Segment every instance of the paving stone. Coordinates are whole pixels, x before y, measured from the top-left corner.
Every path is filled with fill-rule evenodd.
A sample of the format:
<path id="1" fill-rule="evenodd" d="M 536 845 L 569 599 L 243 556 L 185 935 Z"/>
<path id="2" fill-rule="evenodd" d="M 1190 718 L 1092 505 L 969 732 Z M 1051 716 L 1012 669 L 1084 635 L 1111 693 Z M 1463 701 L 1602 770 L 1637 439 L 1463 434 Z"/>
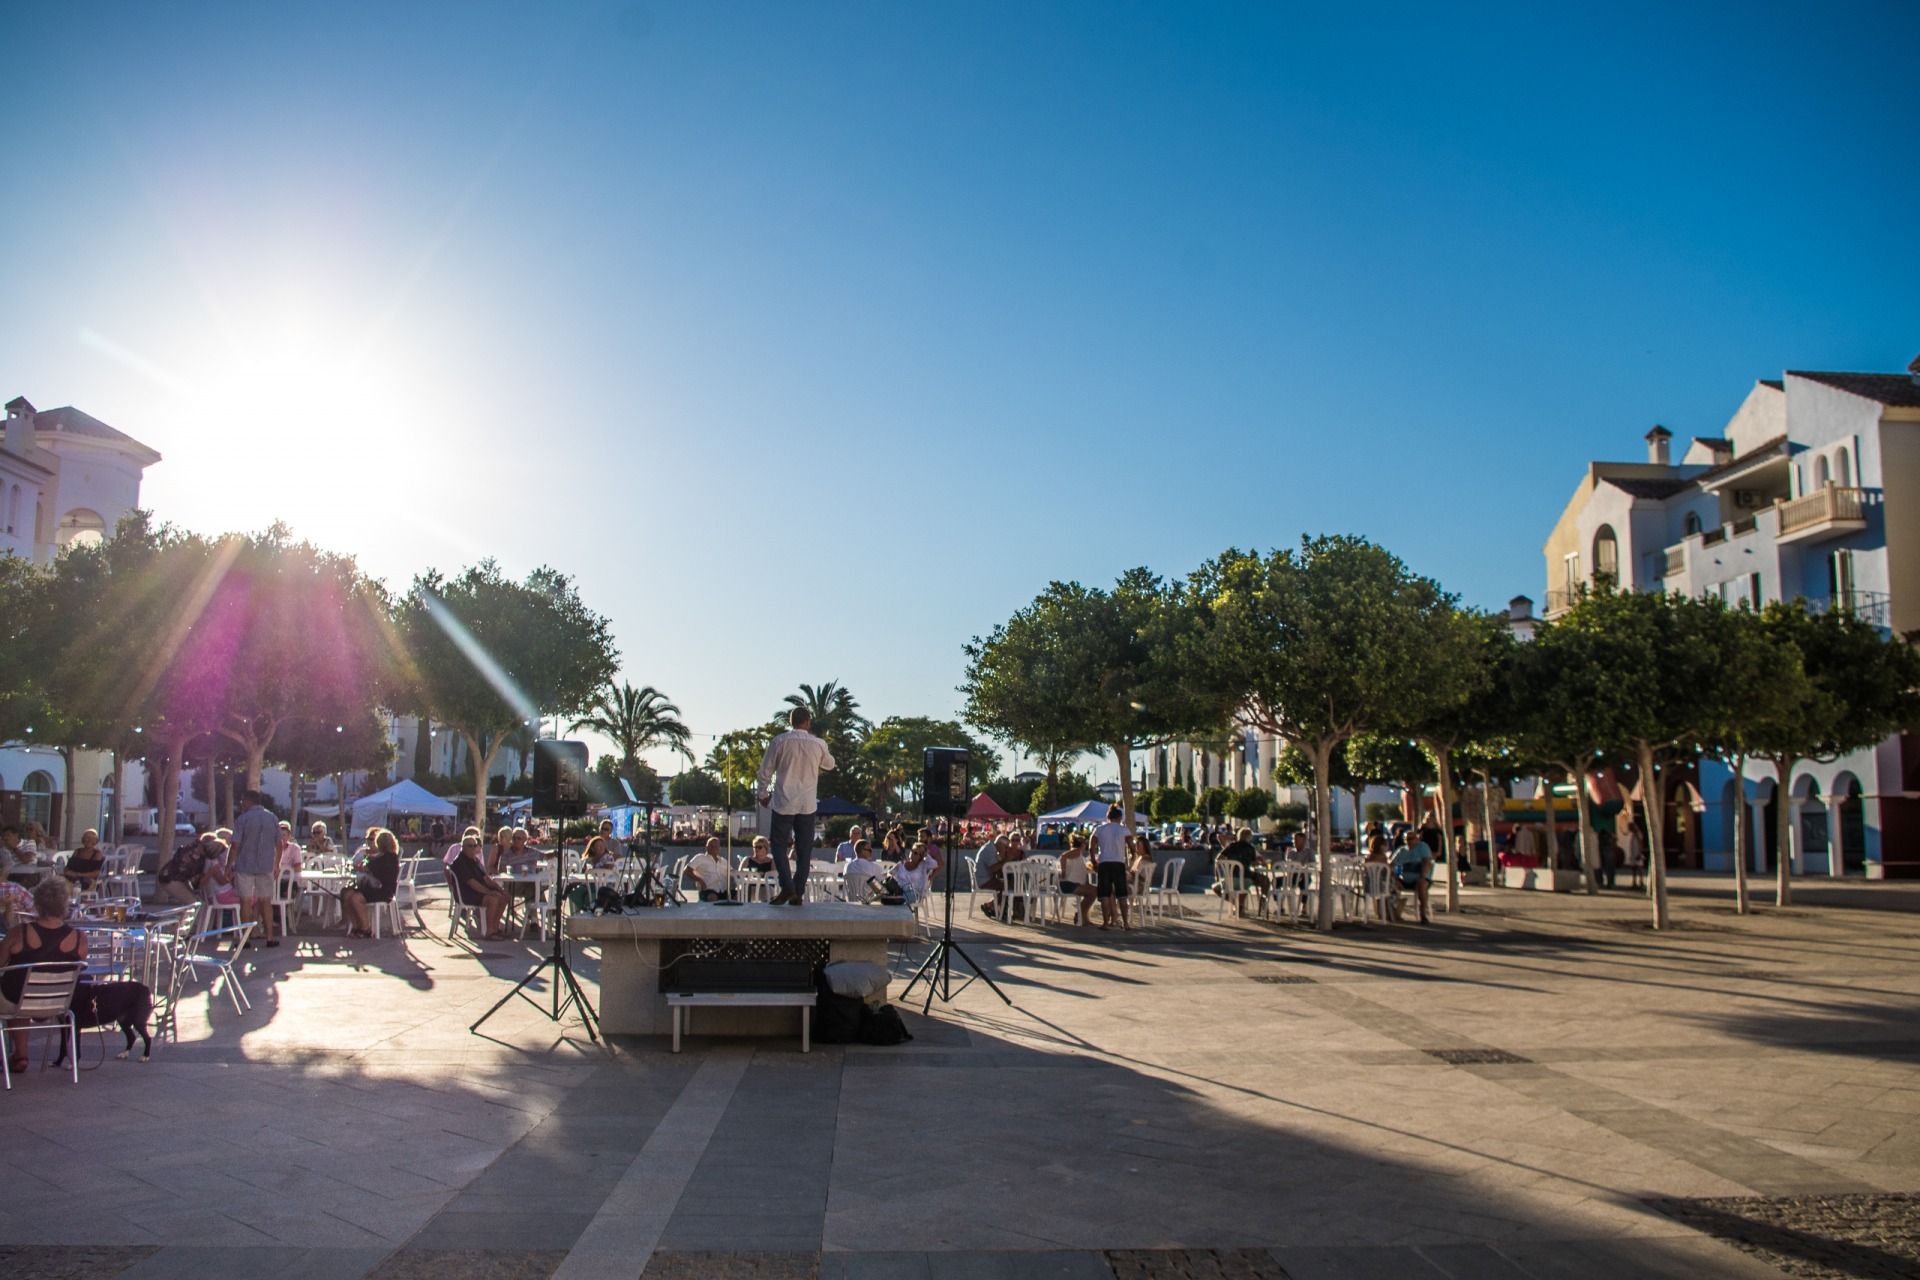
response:
<path id="1" fill-rule="evenodd" d="M 814 1280 L 819 1274 L 817 1254 L 802 1252 L 761 1251 L 655 1251 L 641 1275 L 647 1280 Z"/>
<path id="2" fill-rule="evenodd" d="M 122 1272 L 123 1280 L 258 1280 L 266 1276 L 276 1280 L 359 1280 L 373 1270 L 390 1251 L 386 1248 L 365 1248 L 207 1247 L 175 1246 L 162 1249 Z"/>
<path id="3" fill-rule="evenodd" d="M 26 1246 L 0 1245 L 0 1276 L 15 1277 L 24 1280 L 111 1280 L 154 1252 L 154 1246 Z"/>
<path id="4" fill-rule="evenodd" d="M 1441 1280 L 1444 1273 L 1417 1250 L 1403 1246 L 1359 1246 L 1355 1247 L 1295 1247 L 1270 1250 L 1271 1255 L 1289 1280 Z"/>
<path id="5" fill-rule="evenodd" d="M 1920 1194 L 1860 1194 L 1655 1200 L 1652 1204 L 1672 1217 L 1762 1259 L 1790 1275 L 1820 1280 L 1839 1280 L 1844 1277 L 1920 1277 Z"/>
<path id="6" fill-rule="evenodd" d="M 1183 1249 L 1179 1250 L 1126 1250 L 1108 1251 L 1105 1256 L 1115 1280 L 1289 1280 L 1289 1273 L 1267 1249 L 1212 1250 Z"/>
<path id="7" fill-rule="evenodd" d="M 389 1256 L 369 1275 L 368 1280 L 550 1280 L 566 1255 L 564 1250 L 537 1251 L 494 1249 L 405 1249 Z"/>

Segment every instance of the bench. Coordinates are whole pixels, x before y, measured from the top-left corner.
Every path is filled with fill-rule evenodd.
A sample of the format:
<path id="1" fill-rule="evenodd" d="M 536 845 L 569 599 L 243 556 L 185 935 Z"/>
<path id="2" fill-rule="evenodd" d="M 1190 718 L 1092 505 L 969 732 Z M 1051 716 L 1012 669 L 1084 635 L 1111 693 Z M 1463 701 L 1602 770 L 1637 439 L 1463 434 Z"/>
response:
<path id="1" fill-rule="evenodd" d="M 687 1010 L 696 1006 L 742 1007 L 797 1007 L 801 1009 L 801 1037 L 803 1053 L 810 1053 L 811 1015 L 817 998 L 814 992 L 670 992 L 665 996 L 672 1013 L 672 1053 L 681 1053 L 682 1033 L 691 1020 Z"/>

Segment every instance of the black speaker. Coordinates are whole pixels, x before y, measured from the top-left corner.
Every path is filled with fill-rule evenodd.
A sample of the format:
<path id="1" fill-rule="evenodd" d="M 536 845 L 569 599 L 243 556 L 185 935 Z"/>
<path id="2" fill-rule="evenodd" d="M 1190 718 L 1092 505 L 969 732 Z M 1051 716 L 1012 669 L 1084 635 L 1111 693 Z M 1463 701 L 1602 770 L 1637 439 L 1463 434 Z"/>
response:
<path id="1" fill-rule="evenodd" d="M 540 740 L 535 743 L 532 815 L 543 818 L 576 818 L 585 815 L 587 807 L 586 778 L 589 766 L 589 749 L 584 742 L 557 740 Z"/>
<path id="2" fill-rule="evenodd" d="M 968 779 L 970 759 L 969 751 L 963 748 L 929 747 L 924 750 L 923 811 L 926 816 L 964 817 L 969 805 Z"/>

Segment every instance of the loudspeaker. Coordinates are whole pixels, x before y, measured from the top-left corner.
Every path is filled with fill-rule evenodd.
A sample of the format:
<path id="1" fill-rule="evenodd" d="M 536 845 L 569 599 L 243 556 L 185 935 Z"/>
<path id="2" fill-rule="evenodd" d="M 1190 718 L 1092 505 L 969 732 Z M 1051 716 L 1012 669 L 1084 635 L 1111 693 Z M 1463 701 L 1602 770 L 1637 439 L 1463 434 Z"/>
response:
<path id="1" fill-rule="evenodd" d="M 586 776 L 589 766 L 589 749 L 584 742 L 557 740 L 540 740 L 535 743 L 532 812 L 534 817 L 575 818 L 585 815 L 587 806 Z"/>
<path id="2" fill-rule="evenodd" d="M 970 759 L 969 750 L 962 748 L 930 747 L 924 750 L 923 811 L 928 816 L 964 817 L 969 804 L 968 778 Z"/>

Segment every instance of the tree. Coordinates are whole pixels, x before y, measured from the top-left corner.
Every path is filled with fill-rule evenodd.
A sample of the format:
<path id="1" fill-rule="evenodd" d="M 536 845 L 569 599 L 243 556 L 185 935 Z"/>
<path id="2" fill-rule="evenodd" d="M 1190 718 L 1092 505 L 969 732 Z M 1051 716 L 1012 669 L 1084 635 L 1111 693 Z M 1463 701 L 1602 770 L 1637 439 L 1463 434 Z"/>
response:
<path id="1" fill-rule="evenodd" d="M 1240 822 L 1251 823 L 1265 816 L 1271 801 L 1271 795 L 1263 788 L 1253 787 L 1235 793 L 1227 808 L 1228 814 Z"/>
<path id="2" fill-rule="evenodd" d="M 1745 770 L 1757 743 L 1780 741 L 1791 734 L 1802 711 L 1817 696 L 1797 647 L 1781 629 L 1771 628 L 1759 613 L 1744 606 L 1711 612 L 1702 622 L 1717 632 L 1703 637 L 1720 657 L 1714 675 L 1712 713 L 1699 744 L 1701 751 L 1722 761 L 1732 773 L 1733 852 L 1737 915 L 1749 913 L 1749 838 Z"/>
<path id="3" fill-rule="evenodd" d="M 1632 753 L 1639 775 L 1649 842 L 1649 883 L 1655 929 L 1669 924 L 1665 860 L 1663 767 L 1669 769 L 1712 732 L 1715 720 L 1713 626 L 1705 615 L 1719 605 L 1676 595 L 1616 591 L 1604 584 L 1580 596 L 1566 613 L 1536 636 L 1533 647 L 1546 643 L 1560 656 L 1553 709 L 1564 717 L 1543 742 L 1557 734 L 1563 750 L 1579 743 L 1574 780 L 1585 845 L 1590 829 L 1584 773 L 1596 748 L 1618 744 Z M 1591 861 L 1583 846 L 1583 865 Z"/>
<path id="4" fill-rule="evenodd" d="M 589 782 L 589 789 L 595 802 L 606 804 L 627 803 L 623 781 L 630 787 L 636 800 L 657 802 L 662 790 L 660 778 L 645 761 L 637 759 L 627 762 L 609 754 L 603 754 L 595 762 Z"/>
<path id="5" fill-rule="evenodd" d="M 669 796 L 674 804 L 701 807 L 719 807 L 725 803 L 727 787 L 719 778 L 703 769 L 688 769 L 674 777 L 669 785 Z"/>
<path id="6" fill-rule="evenodd" d="M 1232 700 L 1191 679 L 1181 662 L 1182 638 L 1197 620 L 1187 600 L 1142 567 L 1123 574 L 1110 592 L 1057 581 L 983 640 L 977 636 L 964 647 L 968 663 L 961 690 L 966 697 L 966 719 L 991 733 L 1024 741 L 1100 744 L 1113 751 L 1119 766 L 1122 808 L 1129 828 L 1134 824 L 1131 753 L 1152 744 L 1222 723 Z"/>
<path id="7" fill-rule="evenodd" d="M 1435 680 L 1436 651 L 1453 602 L 1432 580 L 1412 574 L 1398 558 L 1363 539 L 1349 536 L 1304 537 L 1300 547 L 1260 556 L 1231 549 L 1200 568 L 1189 578 L 1189 595 L 1205 624 L 1186 652 L 1183 667 L 1204 675 L 1203 683 L 1238 699 L 1241 721 L 1301 746 L 1313 761 L 1318 805 L 1320 929 L 1333 928 L 1332 845 L 1326 807 L 1334 751 L 1353 734 L 1423 713 Z"/>
<path id="8" fill-rule="evenodd" d="M 1360 797 L 1365 787 L 1376 785 L 1396 785 L 1402 788 L 1406 802 L 1404 808 L 1419 817 L 1424 784 L 1437 778 L 1432 757 L 1413 740 L 1403 736 L 1377 732 L 1360 733 L 1343 745 L 1344 769 L 1336 771 L 1336 776 L 1343 772 L 1354 795 L 1356 818 L 1361 812 Z"/>
<path id="9" fill-rule="evenodd" d="M 613 675 L 618 659 L 607 620 L 584 606 L 571 579 L 551 568 L 537 568 L 522 582 L 511 581 L 490 558 L 449 580 L 433 570 L 418 577 L 397 611 L 395 627 L 406 660 L 395 698 L 415 714 L 429 715 L 464 738 L 475 777 L 476 812 L 484 814 L 486 784 L 495 758 L 516 727 L 551 711 L 567 717 L 584 713 Z"/>
<path id="10" fill-rule="evenodd" d="M 1488 700 L 1514 641 L 1498 616 L 1448 605 L 1431 620 L 1433 642 L 1421 698 L 1407 705 L 1420 708 L 1395 727 L 1422 744 L 1434 764 L 1439 793 L 1441 852 L 1447 865 L 1446 908 L 1450 913 L 1459 909 L 1460 859 L 1455 853 L 1452 816 L 1455 796 L 1452 756 L 1456 750 L 1489 728 L 1488 711 L 1498 705 Z"/>
<path id="11" fill-rule="evenodd" d="M 710 750 L 704 768 L 720 780 L 726 792 L 725 802 L 730 811 L 736 797 L 744 798 L 751 795 L 757 776 L 757 771 L 771 738 L 765 727 L 733 731 L 720 737 Z"/>
<path id="12" fill-rule="evenodd" d="M 337 724 L 304 716 L 282 725 L 276 738 L 276 754 L 293 774 L 291 818 L 299 813 L 302 779 L 364 770 L 379 771 L 392 766 L 396 748 L 388 739 L 383 717 L 366 707 L 354 719 Z M 344 810 L 344 791 L 338 795 Z"/>
<path id="13" fill-rule="evenodd" d="M 1003 778 L 987 782 L 985 789 L 987 794 L 999 805 L 1009 813 L 1015 815 L 1035 812 L 1031 805 L 1036 783 L 1008 778 Z"/>
<path id="14" fill-rule="evenodd" d="M 1814 614 L 1803 601 L 1769 604 L 1761 614 L 1763 629 L 1775 644 L 1789 645 L 1798 652 L 1807 683 L 1785 693 L 1786 713 L 1770 716 L 1751 733 L 1752 755 L 1773 764 L 1777 779 L 1776 811 L 1778 838 L 1776 902 L 1783 907 L 1790 904 L 1793 837 L 1791 783 L 1794 767 L 1807 760 L 1830 760 L 1877 744 L 1892 733 L 1920 722 L 1920 656 L 1904 641 L 1888 636 L 1847 610 L 1837 608 Z"/>
<path id="15" fill-rule="evenodd" d="M 880 810 L 890 809 L 901 791 L 911 803 L 919 804 L 924 777 L 924 752 L 927 747 L 944 746 L 965 748 L 969 753 L 969 786 L 978 789 L 991 778 L 996 760 L 995 749 L 970 737 L 956 721 L 928 717 L 888 717 L 866 735 L 857 751 L 870 788 L 867 799 Z"/>
<path id="16" fill-rule="evenodd" d="M 1196 811 L 1196 800 L 1192 793 L 1181 787 L 1171 786 L 1159 790 L 1154 799 L 1149 815 L 1157 821 L 1173 821 L 1187 818 Z"/>
<path id="17" fill-rule="evenodd" d="M 1236 793 L 1232 788 L 1222 785 L 1206 787 L 1200 796 L 1199 805 L 1201 812 L 1209 819 L 1217 818 L 1225 815 L 1232 803 Z"/>
<path id="18" fill-rule="evenodd" d="M 604 687 L 588 715 L 573 722 L 572 731 L 591 731 L 609 738 L 619 750 L 619 770 L 631 782 L 639 782 L 641 764 L 640 755 L 650 747 L 665 746 L 692 764 L 688 746 L 690 731 L 680 718 L 680 709 L 652 685 L 637 689 L 625 681 Z"/>
<path id="19" fill-rule="evenodd" d="M 1319 784 L 1310 755 L 1296 746 L 1288 744 L 1282 748 L 1273 770 L 1274 782 L 1287 787 L 1304 787 L 1312 794 Z M 1352 796 L 1357 822 L 1363 789 L 1372 780 L 1353 774 L 1349 764 L 1351 744 L 1344 744 L 1330 757 L 1328 785 L 1335 789 L 1348 792 Z M 1309 812 L 1318 812 L 1317 803 L 1309 807 Z M 1331 800 L 1327 810 L 1331 813 Z"/>

